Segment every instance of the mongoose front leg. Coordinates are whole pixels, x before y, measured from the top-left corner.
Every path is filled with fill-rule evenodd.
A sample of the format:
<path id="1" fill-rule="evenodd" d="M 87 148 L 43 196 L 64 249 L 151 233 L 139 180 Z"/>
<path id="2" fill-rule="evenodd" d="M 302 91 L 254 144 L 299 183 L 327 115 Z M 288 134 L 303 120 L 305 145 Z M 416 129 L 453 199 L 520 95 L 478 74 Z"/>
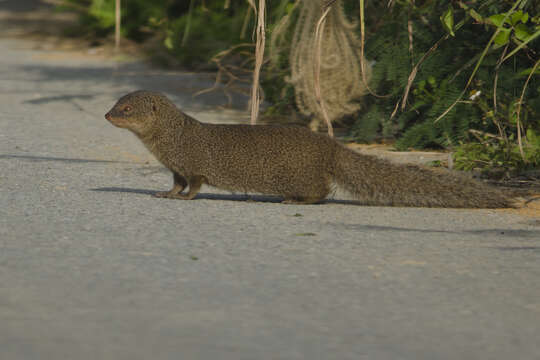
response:
<path id="1" fill-rule="evenodd" d="M 156 197 L 163 198 L 175 198 L 187 187 L 188 183 L 185 178 L 180 175 L 176 173 L 173 173 L 173 179 L 174 183 L 173 188 L 169 191 L 157 192 L 153 195 Z"/>
<path id="2" fill-rule="evenodd" d="M 187 194 L 179 194 L 174 197 L 176 198 L 186 200 L 190 200 L 194 198 L 196 196 L 205 180 L 206 179 L 202 176 L 193 176 L 189 178 L 189 189 Z"/>

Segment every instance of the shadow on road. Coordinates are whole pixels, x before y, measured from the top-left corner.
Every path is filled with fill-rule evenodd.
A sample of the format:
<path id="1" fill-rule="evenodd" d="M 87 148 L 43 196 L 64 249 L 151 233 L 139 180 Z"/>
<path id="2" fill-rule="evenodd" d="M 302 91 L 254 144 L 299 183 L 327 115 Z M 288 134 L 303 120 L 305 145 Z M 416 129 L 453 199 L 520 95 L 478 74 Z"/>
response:
<path id="1" fill-rule="evenodd" d="M 85 66 L 80 63 L 77 67 L 55 64 L 23 65 L 19 66 L 22 73 L 31 74 L 34 81 L 48 83 L 52 81 L 74 81 L 79 82 L 83 81 L 93 85 L 100 85 L 106 83 L 123 84 L 133 88 L 164 92 L 178 96 L 182 103 L 189 104 L 189 107 L 218 108 L 229 102 L 229 97 L 224 93 L 219 91 L 199 96 L 193 96 L 196 92 L 213 87 L 216 75 L 212 73 L 194 73 L 187 71 L 175 71 L 155 70 L 147 67 L 140 62 L 124 62 L 114 66 Z M 246 95 L 233 93 L 230 99 L 231 108 L 245 110 L 247 99 Z M 59 101 L 64 99 L 54 97 L 45 97 L 47 98 L 28 101 L 35 105 L 55 100 Z M 77 94 L 77 99 L 90 100 L 98 94 L 89 92 Z M 108 94 L 112 101 L 125 94 L 122 89 Z M 73 100 L 69 98 L 63 100 Z"/>
<path id="2" fill-rule="evenodd" d="M 280 203 L 282 200 L 278 197 L 267 196 L 261 195 L 248 195 L 226 194 L 199 193 L 194 200 L 211 200 L 234 201 L 244 201 L 242 202 L 251 201 L 255 202 L 276 203 Z M 149 190 L 145 189 L 139 189 L 116 187 L 103 187 L 101 188 L 89 189 L 92 191 L 107 192 L 111 192 L 132 193 L 136 194 L 153 195 L 158 191 Z"/>
<path id="3" fill-rule="evenodd" d="M 479 235 L 489 237 L 499 236 L 527 238 L 540 240 L 540 231 L 536 230 L 491 229 L 465 230 L 458 231 L 430 229 L 424 229 L 370 225 L 355 224 L 335 223 L 326 223 L 326 225 L 337 227 L 341 229 L 356 230 L 360 233 L 364 233 L 368 231 L 414 232 L 421 233 L 441 233 L 463 235 Z M 259 195 L 214 194 L 204 193 L 199 193 L 194 200 L 212 200 L 250 202 L 275 203 L 281 203 L 282 199 L 278 197 Z M 100 188 L 89 189 L 92 191 L 129 193 L 148 195 L 153 195 L 156 191 L 145 189 L 140 189 L 117 187 L 104 187 Z M 302 206 L 320 206 L 326 204 L 363 205 L 359 202 L 347 200 L 337 200 L 329 199 L 320 204 L 304 205 Z M 495 248 L 502 251 L 521 250 L 540 251 L 540 246 L 526 246 L 524 247 L 497 247 Z"/>
<path id="4" fill-rule="evenodd" d="M 345 228 L 349 230 L 355 230 L 364 232 L 369 230 L 376 231 L 408 232 L 429 233 L 439 233 L 465 235 L 479 235 L 487 237 L 501 236 L 508 237 L 516 237 L 536 239 L 540 239 L 540 230 L 526 230 L 500 229 L 496 228 L 492 229 L 462 230 L 458 231 L 430 229 L 422 229 L 398 227 L 371 225 L 354 224 L 334 223 L 326 223 L 329 225 L 336 227 Z M 508 250 L 506 248 L 499 250 Z"/>
<path id="5" fill-rule="evenodd" d="M 0 159 L 17 159 L 35 162 L 48 161 L 53 161 L 69 163 L 128 163 L 130 162 L 120 161 L 106 160 L 86 159 L 68 158 L 52 157 L 42 156 L 24 155 L 0 154 Z"/>
<path id="6" fill-rule="evenodd" d="M 212 200 L 254 202 L 273 203 L 282 203 L 282 198 L 278 196 L 257 195 L 245 194 L 240 195 L 234 194 L 222 194 L 200 193 L 196 196 L 195 200 L 201 199 Z M 137 194 L 153 195 L 156 191 L 144 189 L 139 189 L 116 187 L 105 187 L 92 189 L 90 191 L 114 192 L 132 193 Z M 358 205 L 363 205 L 362 203 L 352 200 L 342 200 L 329 199 L 317 204 L 306 204 L 301 206 L 318 206 L 326 204 Z M 168 172 L 166 169 L 159 167 L 159 170 L 164 170 Z"/>
<path id="7" fill-rule="evenodd" d="M 40 0 L 5 0 L 0 2 L 0 10 L 16 13 L 26 12 L 30 12 L 45 8 L 49 9 L 53 7 L 52 5 L 44 1 Z"/>
<path id="8" fill-rule="evenodd" d="M 49 2 L 38 0 L 2 0 L 0 3 L 0 17 L 2 30 L 0 33 L 0 37 L 11 36 L 22 36 L 35 35 L 41 37 L 48 35 L 60 36 L 65 28 L 76 23 L 77 14 L 73 13 L 55 11 L 55 5 Z"/>
<path id="9" fill-rule="evenodd" d="M 29 100 L 23 101 L 23 103 L 34 104 L 40 104 L 56 102 L 72 102 L 72 100 L 90 100 L 94 98 L 95 96 L 94 95 L 86 94 L 78 94 L 74 95 L 63 95 L 57 96 L 43 97 L 36 99 Z"/>

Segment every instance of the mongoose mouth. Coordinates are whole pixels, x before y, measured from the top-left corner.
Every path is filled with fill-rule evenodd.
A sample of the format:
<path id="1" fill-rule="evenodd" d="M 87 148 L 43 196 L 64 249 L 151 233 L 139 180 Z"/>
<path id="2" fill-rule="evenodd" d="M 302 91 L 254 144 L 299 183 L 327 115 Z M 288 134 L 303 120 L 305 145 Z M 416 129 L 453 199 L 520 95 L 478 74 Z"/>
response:
<path id="1" fill-rule="evenodd" d="M 121 121 L 122 120 L 114 117 L 114 115 L 113 117 L 109 111 L 106 115 L 105 113 L 105 117 L 109 122 L 118 127 L 126 127 L 127 124 L 126 123 Z"/>

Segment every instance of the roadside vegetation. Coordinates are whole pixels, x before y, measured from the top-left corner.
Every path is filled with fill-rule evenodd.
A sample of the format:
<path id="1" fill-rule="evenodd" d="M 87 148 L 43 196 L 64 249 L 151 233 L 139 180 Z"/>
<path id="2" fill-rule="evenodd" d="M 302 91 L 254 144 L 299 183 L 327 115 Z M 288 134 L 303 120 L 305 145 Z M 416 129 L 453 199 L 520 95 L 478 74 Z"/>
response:
<path id="1" fill-rule="evenodd" d="M 327 102 L 331 122 L 347 129 L 350 138 L 360 142 L 391 142 L 398 150 L 415 149 L 451 149 L 454 153 L 455 167 L 462 170 L 480 169 L 510 173 L 529 172 L 540 167 L 540 1 L 534 0 L 397 0 L 375 1 L 351 0 L 312 0 L 320 24 L 324 10 L 330 7 L 344 15 L 341 30 L 349 39 L 350 53 L 366 71 L 361 76 L 358 71 L 346 76 L 365 85 L 361 94 L 345 105 L 349 112 L 331 112 L 332 100 Z M 247 0 L 121 0 L 121 35 L 138 42 L 155 44 L 160 53 L 184 67 L 217 70 L 226 91 L 234 91 L 236 84 L 251 81 L 256 60 L 255 34 L 261 1 Z M 266 1 L 266 42 L 260 83 L 265 100 L 270 103 L 264 115 L 268 117 L 292 116 L 308 122 L 319 113 L 310 107 L 305 83 L 295 82 L 295 72 L 304 64 L 296 62 L 302 54 L 294 55 L 301 45 L 310 13 L 302 0 Z M 115 0 L 65 0 L 60 7 L 80 12 L 80 24 L 77 32 L 99 39 L 111 39 L 115 28 Z M 310 47 L 324 57 L 325 33 L 318 38 L 323 48 Z M 315 77 L 315 85 L 325 91 L 324 76 Z M 325 32 L 338 22 L 329 17 Z M 324 91 L 315 103 L 325 103 Z M 313 34 L 322 30 L 313 26 Z M 363 52 L 364 64 L 360 61 Z"/>

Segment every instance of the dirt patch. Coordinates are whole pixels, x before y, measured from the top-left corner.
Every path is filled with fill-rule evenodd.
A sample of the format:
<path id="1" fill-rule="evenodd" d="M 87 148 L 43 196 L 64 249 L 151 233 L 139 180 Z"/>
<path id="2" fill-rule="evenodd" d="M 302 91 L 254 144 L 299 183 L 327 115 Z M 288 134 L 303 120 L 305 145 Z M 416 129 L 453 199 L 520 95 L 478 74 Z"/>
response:
<path id="1" fill-rule="evenodd" d="M 66 57 L 101 57 L 105 58 L 118 57 L 142 57 L 143 51 L 139 45 L 127 39 L 122 39 L 120 52 L 116 52 L 114 48 L 114 42 L 113 38 L 97 41 L 93 38 L 77 35 L 67 36 L 68 30 L 71 34 L 78 25 L 78 15 L 73 12 L 56 11 L 55 6 L 49 3 L 37 0 L 28 0 L 26 6 L 17 9 L 15 2 L 9 2 L 5 9 L 0 10 L 0 37 L 4 38 L 23 39 L 31 41 L 24 42 L 24 46 L 28 46 L 32 49 L 54 51 L 64 51 Z"/>
<path id="2" fill-rule="evenodd" d="M 539 219 L 532 225 L 540 226 L 540 192 L 535 198 L 527 203 L 524 201 L 522 207 L 517 209 L 501 209 L 500 211 L 502 212 L 514 214 L 522 216 L 534 218 Z"/>
<path id="3" fill-rule="evenodd" d="M 377 144 L 355 144 L 353 143 L 346 146 L 365 155 L 374 155 L 396 163 L 408 164 L 428 165 L 438 161 L 441 165 L 446 166 L 450 160 L 450 153 L 446 152 L 428 151 L 410 151 L 404 152 L 396 151 L 391 145 Z"/>

